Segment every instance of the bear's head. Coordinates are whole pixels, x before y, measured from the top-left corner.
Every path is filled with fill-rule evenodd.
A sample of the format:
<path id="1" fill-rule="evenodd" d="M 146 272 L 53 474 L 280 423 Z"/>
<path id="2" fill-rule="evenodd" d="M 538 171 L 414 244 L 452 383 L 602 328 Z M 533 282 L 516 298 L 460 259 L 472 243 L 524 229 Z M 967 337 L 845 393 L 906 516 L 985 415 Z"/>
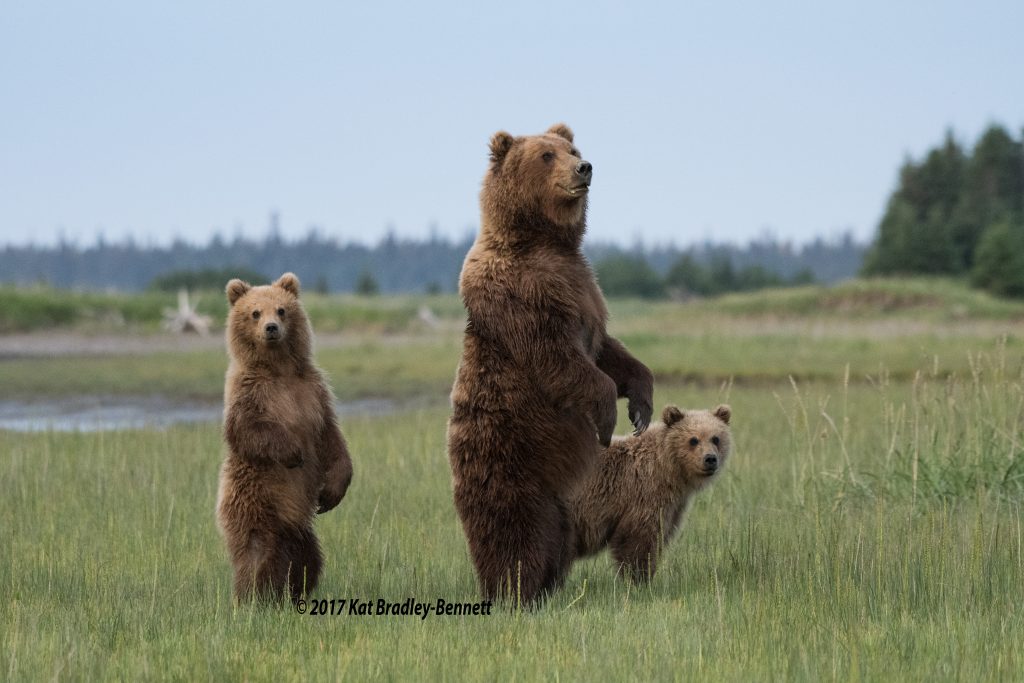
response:
<path id="1" fill-rule="evenodd" d="M 481 196 L 485 227 L 497 233 L 495 237 L 514 243 L 526 241 L 549 240 L 578 245 L 585 229 L 587 201 L 592 175 L 592 165 L 583 159 L 573 140 L 573 132 L 564 124 L 557 124 L 541 135 L 515 137 L 504 131 L 495 132 L 490 141 L 490 164 L 484 180 Z"/>
<path id="2" fill-rule="evenodd" d="M 311 330 L 307 316 L 299 299 L 300 285 L 298 278 L 293 273 L 286 273 L 271 285 L 253 286 L 239 279 L 233 279 L 227 283 L 226 294 L 230 307 L 226 329 L 229 349 L 234 357 L 243 361 L 273 360 L 278 361 L 289 357 L 301 362 L 307 359 L 310 353 Z"/>
<path id="3" fill-rule="evenodd" d="M 662 420 L 665 426 L 663 437 L 661 455 L 669 459 L 685 483 L 694 488 L 699 488 L 710 482 L 722 469 L 731 452 L 731 434 L 729 424 L 732 412 L 728 405 L 720 405 L 712 411 L 702 410 L 682 410 L 672 404 L 663 409 Z"/>

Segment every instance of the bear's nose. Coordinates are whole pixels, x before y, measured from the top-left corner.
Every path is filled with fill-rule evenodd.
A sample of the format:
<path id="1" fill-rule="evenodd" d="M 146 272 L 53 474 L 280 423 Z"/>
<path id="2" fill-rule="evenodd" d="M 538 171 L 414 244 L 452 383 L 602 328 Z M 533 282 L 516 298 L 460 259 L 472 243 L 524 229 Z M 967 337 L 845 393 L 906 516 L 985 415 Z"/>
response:
<path id="1" fill-rule="evenodd" d="M 277 323 L 268 323 L 265 327 L 265 332 L 272 334 L 279 332 L 279 328 Z"/>
<path id="2" fill-rule="evenodd" d="M 584 161 L 580 161 L 576 167 L 576 173 L 585 178 L 589 182 L 592 176 L 592 166 L 590 162 Z"/>
<path id="3" fill-rule="evenodd" d="M 704 464 L 705 468 L 709 469 L 713 469 L 717 468 L 718 462 L 718 457 L 713 454 L 707 454 L 704 459 Z"/>

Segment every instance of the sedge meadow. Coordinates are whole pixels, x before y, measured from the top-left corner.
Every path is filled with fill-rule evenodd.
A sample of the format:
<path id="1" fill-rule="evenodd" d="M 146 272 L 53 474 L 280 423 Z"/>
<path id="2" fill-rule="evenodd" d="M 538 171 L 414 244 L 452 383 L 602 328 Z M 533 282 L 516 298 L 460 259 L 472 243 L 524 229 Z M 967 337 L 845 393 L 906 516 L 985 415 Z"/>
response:
<path id="1" fill-rule="evenodd" d="M 1019 680 L 1024 667 L 1024 519 L 1024 305 L 1001 302 L 948 281 L 867 281 L 738 295 L 689 304 L 611 300 L 610 328 L 656 375 L 655 414 L 668 402 L 695 408 L 731 403 L 735 451 L 724 473 L 693 505 L 650 586 L 637 587 L 616 576 L 607 554 L 577 564 L 562 591 L 534 611 L 495 609 L 491 616 L 310 616 L 290 606 L 232 605 L 229 564 L 212 516 L 222 444 L 217 423 L 110 431 L 0 431 L 0 584 L 2 591 L 0 678 L 7 680 L 512 680 Z M 318 337 L 317 357 L 341 400 L 391 398 L 394 412 L 341 419 L 356 470 L 352 487 L 339 507 L 316 522 L 326 561 L 316 599 L 477 601 L 475 578 L 452 502 L 445 446 L 446 397 L 459 355 L 462 308 L 455 297 L 312 297 L 306 302 Z M 33 401 L 78 395 L 169 396 L 184 401 L 218 399 L 227 359 L 218 339 L 175 351 L 157 330 L 162 298 L 95 296 L 62 308 L 59 292 L 26 292 L 0 319 L 0 328 L 25 348 L 0 354 L 0 400 Z M 64 334 L 70 348 L 46 357 L 30 352 L 35 341 Z M 119 350 L 116 339 L 153 340 L 154 352 Z M 100 337 L 110 348 L 76 354 L 74 342 Z M 218 321 L 224 310 L 213 292 L 205 298 Z M 628 431 L 623 400 L 617 433 Z M 424 305 L 435 314 L 426 323 L 418 313 Z"/>

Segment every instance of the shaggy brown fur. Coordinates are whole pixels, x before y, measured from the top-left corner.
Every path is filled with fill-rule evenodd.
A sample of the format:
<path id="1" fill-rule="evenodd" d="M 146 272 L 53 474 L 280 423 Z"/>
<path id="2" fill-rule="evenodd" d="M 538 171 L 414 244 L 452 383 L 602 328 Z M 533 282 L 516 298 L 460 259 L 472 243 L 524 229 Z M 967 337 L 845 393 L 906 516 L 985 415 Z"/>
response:
<path id="1" fill-rule="evenodd" d="M 603 453 L 598 467 L 570 499 L 570 515 L 576 534 L 576 553 L 578 557 L 593 555 L 609 545 L 620 569 L 637 581 L 645 581 L 654 575 L 660 553 L 675 533 L 693 494 L 709 484 L 722 469 L 731 452 L 730 407 L 721 404 L 713 411 L 684 411 L 669 405 L 663 411 L 661 424 L 656 423 L 643 435 L 615 440 Z"/>
<path id="2" fill-rule="evenodd" d="M 574 145 L 572 132 L 562 123 L 542 135 L 515 138 L 502 131 L 492 136 L 490 164 L 481 191 L 481 230 L 461 270 L 460 291 L 468 316 L 462 357 L 451 396 L 453 410 L 448 429 L 448 452 L 453 474 L 454 497 L 484 597 L 515 596 L 528 603 L 560 585 L 572 560 L 572 530 L 564 498 L 598 458 L 599 443 L 608 444 L 616 424 L 616 397 L 628 397 L 629 415 L 638 434 L 650 423 L 653 379 L 649 370 L 606 333 L 606 306 L 592 272 L 581 252 L 591 169 Z"/>
<path id="3" fill-rule="evenodd" d="M 230 361 L 225 387 L 224 437 L 228 447 L 221 473 L 216 515 L 234 567 L 234 591 L 237 598 L 280 596 L 286 589 L 293 600 L 316 586 L 323 560 L 312 524 L 314 515 L 334 508 L 344 496 L 352 476 L 351 460 L 335 417 L 333 394 L 312 360 L 311 328 L 299 298 L 299 280 L 288 272 L 271 285 L 255 287 L 235 278 L 225 288 L 231 306 L 226 327 Z"/>

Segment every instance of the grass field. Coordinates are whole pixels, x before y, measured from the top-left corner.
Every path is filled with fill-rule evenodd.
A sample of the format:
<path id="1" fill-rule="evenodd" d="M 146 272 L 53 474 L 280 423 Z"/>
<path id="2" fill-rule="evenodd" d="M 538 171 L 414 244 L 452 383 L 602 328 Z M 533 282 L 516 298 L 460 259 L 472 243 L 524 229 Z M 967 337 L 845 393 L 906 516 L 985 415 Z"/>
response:
<path id="1" fill-rule="evenodd" d="M 0 678 L 7 680 L 331 680 L 661 680 L 1020 680 L 1024 667 L 1024 356 L 1019 315 L 989 307 L 966 313 L 940 291 L 935 300 L 873 313 L 779 304 L 790 292 L 691 304 L 613 302 L 613 329 L 659 374 L 655 402 L 697 407 L 731 403 L 736 451 L 720 481 L 698 498 L 650 587 L 639 589 L 616 577 L 606 555 L 578 564 L 562 592 L 534 612 L 499 610 L 491 617 L 301 616 L 289 607 L 233 607 L 228 565 L 212 519 L 221 441 L 217 425 L 91 433 L 0 433 L 0 587 Z M 364 330 L 321 351 L 321 360 L 342 396 L 399 395 L 405 386 L 434 398 L 426 406 L 381 417 L 344 420 L 356 468 L 354 485 L 340 507 L 317 521 L 328 563 L 316 598 L 475 601 L 475 581 L 452 503 L 444 440 L 444 393 L 458 355 L 458 325 L 383 336 Z M 0 359 L 0 398 L 92 391 L 210 396 L 218 392 L 225 366 L 222 352 L 207 349 L 186 354 Z"/>

